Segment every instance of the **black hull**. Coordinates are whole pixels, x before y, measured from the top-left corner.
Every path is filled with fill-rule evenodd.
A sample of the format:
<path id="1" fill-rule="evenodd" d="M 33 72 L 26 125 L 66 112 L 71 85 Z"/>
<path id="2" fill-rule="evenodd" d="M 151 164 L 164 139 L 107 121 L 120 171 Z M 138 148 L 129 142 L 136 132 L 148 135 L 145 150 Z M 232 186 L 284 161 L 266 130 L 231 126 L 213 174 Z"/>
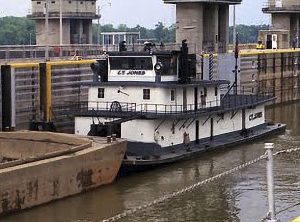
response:
<path id="1" fill-rule="evenodd" d="M 133 144 L 129 145 L 127 158 L 124 159 L 120 170 L 120 176 L 128 174 L 132 172 L 137 172 L 149 170 L 155 168 L 160 167 L 184 160 L 190 159 L 195 157 L 202 153 L 209 151 L 222 149 L 235 146 L 246 143 L 253 142 L 253 141 L 284 132 L 286 128 L 286 124 L 282 124 L 270 125 L 265 124 L 254 128 L 245 133 L 240 131 L 231 133 L 224 135 L 214 137 L 212 140 L 208 139 L 201 140 L 196 145 L 195 141 L 188 146 L 182 144 L 175 147 L 159 149 L 154 146 L 152 150 L 148 148 L 147 152 L 139 153 L 141 155 L 130 153 L 130 148 Z M 145 146 L 146 144 L 139 143 L 134 146 Z M 136 148 L 131 149 L 137 154 Z M 161 150 L 165 150 L 162 153 Z M 145 158 L 142 157 L 144 154 Z"/>

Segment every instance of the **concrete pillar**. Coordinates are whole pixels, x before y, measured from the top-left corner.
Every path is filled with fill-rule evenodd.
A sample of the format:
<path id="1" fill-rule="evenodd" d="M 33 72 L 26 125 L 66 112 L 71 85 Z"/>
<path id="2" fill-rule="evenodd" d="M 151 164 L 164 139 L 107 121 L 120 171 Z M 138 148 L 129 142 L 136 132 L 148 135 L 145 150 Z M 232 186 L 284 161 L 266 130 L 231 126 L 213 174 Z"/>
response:
<path id="1" fill-rule="evenodd" d="M 83 21 L 81 20 L 77 20 L 77 33 L 79 37 L 78 42 L 80 45 L 82 43 L 83 31 Z"/>
<path id="2" fill-rule="evenodd" d="M 70 37 L 71 39 L 71 36 L 70 31 L 71 33 L 70 26 L 70 19 L 64 19 L 63 22 L 63 44 L 70 44 L 71 42 Z"/>
<path id="3" fill-rule="evenodd" d="M 228 5 L 222 4 L 224 5 L 219 5 L 219 23 L 218 28 L 219 28 L 218 32 L 219 36 L 219 52 L 223 53 L 227 52 L 227 47 L 229 43 L 229 5 Z"/>
<path id="4" fill-rule="evenodd" d="M 195 46 L 196 51 L 197 55 L 202 53 L 203 30 L 203 4 L 201 3 L 178 3 L 176 6 L 176 42 L 180 44 L 182 40 L 186 39 L 189 44 L 194 44 Z"/>
<path id="5" fill-rule="evenodd" d="M 218 14 L 219 9 L 219 5 L 215 4 L 204 4 L 203 25 L 203 49 L 206 51 L 216 51 L 218 48 L 218 38 L 219 40 L 218 31 L 219 20 L 218 18 L 219 12 Z"/>
<path id="6" fill-rule="evenodd" d="M 299 34 L 300 30 L 300 26 L 299 28 L 300 24 L 300 16 L 298 15 L 296 15 L 296 30 L 297 44 L 297 48 L 299 48 L 299 44 L 300 32 Z"/>
<path id="7" fill-rule="evenodd" d="M 86 43 L 91 44 L 93 43 L 93 37 L 92 26 L 92 22 L 89 22 L 88 37 L 88 42 Z"/>

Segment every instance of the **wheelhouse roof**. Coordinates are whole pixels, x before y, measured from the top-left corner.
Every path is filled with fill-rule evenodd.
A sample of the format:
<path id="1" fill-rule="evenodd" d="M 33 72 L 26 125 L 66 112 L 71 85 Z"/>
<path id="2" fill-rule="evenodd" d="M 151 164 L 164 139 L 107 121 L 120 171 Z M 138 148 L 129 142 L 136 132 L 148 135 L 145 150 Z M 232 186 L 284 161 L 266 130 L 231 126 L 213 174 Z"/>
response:
<path id="1" fill-rule="evenodd" d="M 139 86 L 143 87 L 143 86 L 147 87 L 168 88 L 180 88 L 187 87 L 206 86 L 214 86 L 228 84 L 231 82 L 227 80 L 202 80 L 200 81 L 193 81 L 189 83 L 181 84 L 183 83 L 173 82 L 163 82 L 159 83 L 155 82 L 149 82 L 129 81 L 122 81 L 102 82 L 96 82 L 86 83 L 86 85 L 91 86 Z"/>
<path id="2" fill-rule="evenodd" d="M 180 51 L 175 51 L 175 50 L 173 51 L 155 51 L 151 53 L 149 52 L 136 52 L 132 51 L 116 52 L 107 52 L 106 54 L 109 56 L 117 56 L 124 57 L 129 56 L 127 57 L 134 56 L 150 56 L 155 55 L 159 56 L 159 55 L 163 56 L 170 55 L 176 55 L 180 53 Z"/>

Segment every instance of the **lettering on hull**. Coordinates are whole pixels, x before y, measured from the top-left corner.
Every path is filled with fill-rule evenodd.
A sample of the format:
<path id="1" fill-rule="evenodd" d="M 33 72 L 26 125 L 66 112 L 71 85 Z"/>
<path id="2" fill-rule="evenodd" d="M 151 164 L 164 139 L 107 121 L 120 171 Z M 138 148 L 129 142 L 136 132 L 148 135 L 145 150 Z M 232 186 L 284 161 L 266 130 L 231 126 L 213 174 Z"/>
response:
<path id="1" fill-rule="evenodd" d="M 262 112 L 257 112 L 259 113 L 250 114 L 249 117 L 249 121 L 252 121 L 258 118 L 262 118 L 263 114 L 262 116 Z"/>
<path id="2" fill-rule="evenodd" d="M 118 70 L 118 75 L 145 75 L 146 73 L 145 71 L 137 70 L 127 70 L 129 71 L 124 70 L 120 70 L 119 72 Z"/>

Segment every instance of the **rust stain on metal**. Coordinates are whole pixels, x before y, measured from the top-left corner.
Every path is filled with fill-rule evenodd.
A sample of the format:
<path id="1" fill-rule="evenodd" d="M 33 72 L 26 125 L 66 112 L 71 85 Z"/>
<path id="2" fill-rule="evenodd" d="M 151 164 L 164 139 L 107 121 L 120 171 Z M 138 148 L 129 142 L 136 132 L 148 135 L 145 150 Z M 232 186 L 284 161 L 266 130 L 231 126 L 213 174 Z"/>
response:
<path id="1" fill-rule="evenodd" d="M 6 192 L 2 193 L 1 201 L 3 203 L 1 204 L 3 212 L 9 212 L 9 200 L 8 202 L 9 194 Z"/>
<path id="2" fill-rule="evenodd" d="M 59 178 L 55 179 L 53 181 L 53 191 L 52 196 L 59 196 Z"/>
<path id="3" fill-rule="evenodd" d="M 19 211 L 22 209 L 22 205 L 24 205 L 25 201 L 25 193 L 24 191 L 20 192 L 21 191 L 17 189 L 15 192 L 15 194 L 11 194 L 12 195 L 16 197 L 12 198 L 9 198 L 10 194 L 9 193 L 5 192 L 6 193 L 2 193 L 2 201 L 1 199 L 2 205 L 1 203 L 3 214 L 7 214 Z M 13 199 L 12 203 L 11 201 L 10 203 L 9 199 Z"/>
<path id="4" fill-rule="evenodd" d="M 16 206 L 11 210 L 15 211 L 14 210 L 18 211 L 22 209 L 22 205 L 23 205 L 25 201 L 25 197 L 24 192 L 23 190 L 23 195 L 21 196 L 20 192 L 17 188 L 16 193 L 16 197 L 14 202 L 14 206 Z"/>
<path id="5" fill-rule="evenodd" d="M 95 184 L 93 183 L 92 179 L 93 171 L 92 169 L 84 170 L 82 169 L 77 175 L 76 179 L 79 183 L 79 187 L 83 188 L 84 189 L 85 189 Z"/>
<path id="6" fill-rule="evenodd" d="M 29 198 L 32 198 L 33 194 L 36 201 L 38 198 L 38 180 L 33 180 L 35 181 L 30 181 L 27 185 L 28 194 Z"/>

